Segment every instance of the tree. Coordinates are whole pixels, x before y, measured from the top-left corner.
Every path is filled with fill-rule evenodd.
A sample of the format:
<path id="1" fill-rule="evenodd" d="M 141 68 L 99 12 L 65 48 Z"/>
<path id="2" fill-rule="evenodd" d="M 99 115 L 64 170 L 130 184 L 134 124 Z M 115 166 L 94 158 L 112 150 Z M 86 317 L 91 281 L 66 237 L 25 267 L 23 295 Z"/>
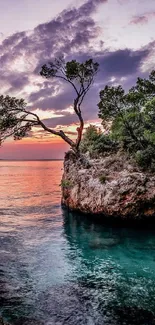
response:
<path id="1" fill-rule="evenodd" d="M 137 120 L 140 116 L 140 112 L 139 101 L 141 98 L 141 96 L 139 100 L 137 93 L 135 96 L 134 92 L 130 92 L 129 94 L 125 94 L 124 89 L 120 86 L 114 87 L 106 86 L 100 93 L 100 101 L 98 105 L 99 109 L 99 113 L 98 115 L 102 120 L 103 127 L 107 122 L 112 122 L 111 128 L 115 137 L 119 140 L 126 142 L 127 141 L 133 142 L 142 147 L 142 142 L 140 138 L 137 134 L 137 128 L 134 127 L 140 122 Z"/>
<path id="2" fill-rule="evenodd" d="M 83 101 L 93 82 L 98 70 L 98 63 L 94 63 L 92 59 L 88 60 L 83 63 L 80 63 L 75 60 L 65 63 L 64 58 L 54 59 L 54 62 L 50 62 L 42 67 L 40 74 L 46 78 L 57 78 L 65 81 L 69 83 L 73 88 L 75 92 L 76 96 L 74 100 L 73 107 L 75 112 L 78 117 L 80 124 L 79 128 L 77 128 L 77 138 L 75 142 L 66 135 L 62 130 L 58 130 L 52 129 L 46 126 L 44 122 L 40 120 L 39 116 L 32 111 L 26 110 L 26 104 L 23 99 L 17 99 L 13 97 L 7 96 L 0 96 L 0 142 L 2 143 L 7 137 L 13 136 L 15 140 L 21 139 L 29 133 L 33 126 L 40 126 L 46 131 L 50 133 L 61 137 L 64 141 L 68 143 L 73 150 L 77 153 L 79 150 L 79 146 L 81 141 L 84 123 L 81 110 L 81 106 Z"/>
<path id="3" fill-rule="evenodd" d="M 94 125 L 89 125 L 89 127 L 87 127 L 85 132 L 83 136 L 83 138 L 81 142 L 80 147 L 82 151 L 82 152 L 86 153 L 88 150 L 90 154 L 91 151 L 94 151 L 94 145 L 99 139 L 101 134 L 101 130 L 99 129 Z"/>
<path id="4" fill-rule="evenodd" d="M 106 153 L 111 151 L 115 152 L 117 148 L 117 143 L 113 141 L 112 140 L 108 134 L 106 134 L 102 133 L 101 129 L 94 125 L 89 125 L 85 132 L 80 145 L 80 148 L 83 153 L 89 152 L 90 156 L 94 158 L 98 158 L 100 154 Z"/>
<path id="5" fill-rule="evenodd" d="M 81 106 L 85 96 L 89 90 L 94 80 L 94 76 L 97 74 L 99 65 L 91 59 L 88 60 L 83 63 L 80 63 L 75 60 L 70 61 L 65 64 L 64 58 L 60 58 L 43 66 L 40 74 L 46 78 L 56 78 L 61 79 L 70 83 L 74 90 L 77 97 L 74 100 L 73 107 L 75 112 L 78 117 L 81 126 L 77 130 L 78 134 L 76 142 L 73 146 L 77 152 L 82 138 L 83 127 L 84 129 L 84 123 L 81 111 Z"/>
<path id="6" fill-rule="evenodd" d="M 122 146 L 136 157 L 139 163 L 148 166 L 155 163 L 155 70 L 153 70 L 148 79 L 138 78 L 135 86 L 130 89 L 128 93 L 125 93 L 124 89 L 120 86 L 114 87 L 106 86 L 100 93 L 100 102 L 98 103 L 99 111 L 99 116 L 102 120 L 104 126 L 108 123 L 110 123 L 111 129 L 111 138 L 118 141 Z"/>

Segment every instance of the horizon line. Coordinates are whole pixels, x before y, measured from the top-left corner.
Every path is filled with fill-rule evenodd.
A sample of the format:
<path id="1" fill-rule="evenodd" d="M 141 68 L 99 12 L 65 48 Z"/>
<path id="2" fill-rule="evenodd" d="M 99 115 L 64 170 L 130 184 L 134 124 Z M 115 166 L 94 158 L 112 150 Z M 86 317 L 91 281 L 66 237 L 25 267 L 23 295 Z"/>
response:
<path id="1" fill-rule="evenodd" d="M 47 159 L 49 158 L 45 159 L 47 158 L 43 159 L 6 159 L 0 158 L 0 161 L 61 161 L 65 159 L 61 158 L 51 158 Z"/>

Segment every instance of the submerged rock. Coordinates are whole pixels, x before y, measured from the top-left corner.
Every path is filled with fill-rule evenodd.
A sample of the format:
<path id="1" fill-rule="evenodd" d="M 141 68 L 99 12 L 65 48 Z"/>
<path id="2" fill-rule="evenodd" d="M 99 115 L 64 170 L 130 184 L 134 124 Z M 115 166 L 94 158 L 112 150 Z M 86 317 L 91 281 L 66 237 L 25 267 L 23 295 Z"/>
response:
<path id="1" fill-rule="evenodd" d="M 101 239 L 93 240 L 89 243 L 89 247 L 93 249 L 106 249 L 110 248 L 119 244 L 119 240 L 118 239 L 110 238 L 103 238 Z"/>
<path id="2" fill-rule="evenodd" d="M 96 214 L 109 217 L 118 217 L 122 219 L 141 220 L 155 216 L 155 175 L 152 173 L 144 172 L 124 155 L 118 153 L 98 159 L 90 160 L 88 164 L 84 164 L 80 159 L 77 159 L 73 153 L 69 152 L 65 155 L 64 168 L 64 172 L 62 182 L 62 204 L 63 204 L 72 210 L 77 210 L 84 213 L 92 214 Z"/>

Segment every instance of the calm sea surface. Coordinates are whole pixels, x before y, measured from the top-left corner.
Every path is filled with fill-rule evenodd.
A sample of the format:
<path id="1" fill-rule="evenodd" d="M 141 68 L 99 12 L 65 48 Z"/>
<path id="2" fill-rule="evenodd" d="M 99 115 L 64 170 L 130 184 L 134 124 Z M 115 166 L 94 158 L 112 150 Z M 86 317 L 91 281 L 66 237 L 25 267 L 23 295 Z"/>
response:
<path id="1" fill-rule="evenodd" d="M 35 324 L 40 325 L 116 325 L 150 325 L 155 324 L 155 231 L 139 230 L 120 228 L 112 228 L 97 224 L 79 215 L 73 215 L 61 209 L 61 200 L 60 183 L 63 165 L 62 161 L 10 162 L 0 161 L 0 314 L 12 324 L 25 325 Z"/>

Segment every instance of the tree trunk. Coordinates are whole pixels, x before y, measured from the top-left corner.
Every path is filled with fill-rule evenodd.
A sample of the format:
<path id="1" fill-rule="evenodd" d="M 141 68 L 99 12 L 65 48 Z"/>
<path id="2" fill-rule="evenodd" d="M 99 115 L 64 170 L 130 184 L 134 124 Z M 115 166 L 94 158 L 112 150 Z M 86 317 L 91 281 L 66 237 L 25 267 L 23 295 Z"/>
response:
<path id="1" fill-rule="evenodd" d="M 79 149 L 79 146 L 82 139 L 82 135 L 84 126 L 84 122 L 82 117 L 81 112 L 77 112 L 79 113 L 77 114 L 79 118 L 80 122 L 80 127 L 77 128 L 78 136 L 77 137 L 76 144 L 76 148 Z"/>

